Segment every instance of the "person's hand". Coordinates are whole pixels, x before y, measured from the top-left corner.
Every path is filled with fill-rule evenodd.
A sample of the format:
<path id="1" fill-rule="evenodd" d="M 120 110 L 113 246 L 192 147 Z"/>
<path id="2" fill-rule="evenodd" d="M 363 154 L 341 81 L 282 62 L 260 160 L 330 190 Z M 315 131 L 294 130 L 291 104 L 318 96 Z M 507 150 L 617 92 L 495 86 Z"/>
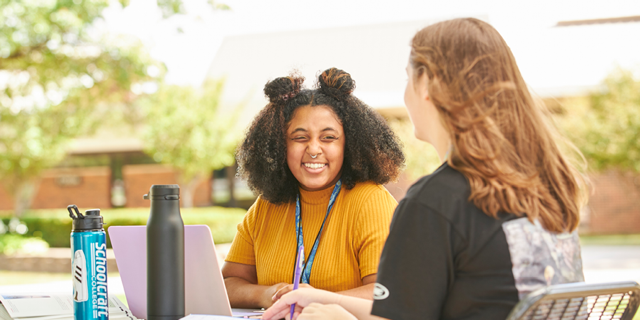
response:
<path id="1" fill-rule="evenodd" d="M 290 284 L 280 288 L 272 297 L 272 301 L 275 302 L 280 299 L 283 295 L 292 291 L 293 291 L 293 286 L 294 285 Z M 308 284 L 299 283 L 299 288 L 314 288 Z"/>
<path id="2" fill-rule="evenodd" d="M 303 309 L 301 313 L 297 318 L 297 320 L 312 320 L 321 319 L 344 320 L 356 320 L 356 317 L 337 304 L 327 304 L 311 303 Z M 293 319 L 296 319 L 295 315 Z"/>
<path id="3" fill-rule="evenodd" d="M 317 289 L 307 288 L 300 288 L 284 295 L 267 310 L 263 315 L 262 320 L 275 320 L 284 318 L 288 316 L 290 312 L 290 306 L 295 303 L 296 305 L 296 309 L 294 315 L 294 319 L 296 319 L 298 314 L 302 311 L 303 308 L 314 302 L 325 304 L 337 304 L 341 299 L 341 295 L 331 292 Z"/>
<path id="4" fill-rule="evenodd" d="M 272 306 L 274 302 L 273 298 L 279 290 L 285 287 L 289 286 L 289 284 L 285 283 L 278 283 L 267 288 L 263 293 L 260 299 L 259 307 L 268 308 Z"/>

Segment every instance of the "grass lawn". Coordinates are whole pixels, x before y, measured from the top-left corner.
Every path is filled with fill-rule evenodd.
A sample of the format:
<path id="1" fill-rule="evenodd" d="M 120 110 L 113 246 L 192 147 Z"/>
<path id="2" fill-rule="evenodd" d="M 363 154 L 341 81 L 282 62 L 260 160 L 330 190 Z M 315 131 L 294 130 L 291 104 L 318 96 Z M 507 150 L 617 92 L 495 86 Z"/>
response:
<path id="1" fill-rule="evenodd" d="M 636 246 L 640 246 L 640 234 L 624 234 L 622 235 L 590 235 L 580 236 L 580 240 L 582 245 L 614 245 L 618 246 L 623 245 Z"/>

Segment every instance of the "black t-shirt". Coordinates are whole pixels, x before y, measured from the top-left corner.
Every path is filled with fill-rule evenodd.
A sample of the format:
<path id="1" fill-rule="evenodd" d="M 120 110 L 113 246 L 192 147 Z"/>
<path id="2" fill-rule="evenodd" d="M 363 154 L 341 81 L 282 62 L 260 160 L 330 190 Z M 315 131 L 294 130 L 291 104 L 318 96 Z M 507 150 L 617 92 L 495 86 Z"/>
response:
<path id="1" fill-rule="evenodd" d="M 498 219 L 491 218 L 469 201 L 470 187 L 468 179 L 445 163 L 432 174 L 417 181 L 397 207 L 392 221 L 390 233 L 382 253 L 374 295 L 372 314 L 391 319 L 504 319 L 519 300 L 531 291 L 549 284 L 583 281 L 581 260 L 577 233 L 554 235 L 544 230 L 540 225 L 510 214 L 500 214 Z"/>

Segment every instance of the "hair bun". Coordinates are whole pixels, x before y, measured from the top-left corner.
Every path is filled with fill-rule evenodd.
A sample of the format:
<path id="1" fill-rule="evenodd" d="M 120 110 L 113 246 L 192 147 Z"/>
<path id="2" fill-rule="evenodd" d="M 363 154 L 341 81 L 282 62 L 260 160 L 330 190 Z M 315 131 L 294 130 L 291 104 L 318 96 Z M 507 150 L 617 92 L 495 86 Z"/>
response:
<path id="1" fill-rule="evenodd" d="M 354 91 L 355 87 L 355 81 L 352 79 L 350 74 L 342 70 L 335 68 L 330 68 L 321 73 L 318 79 L 318 83 L 321 91 L 338 99 L 343 99 Z"/>
<path id="2" fill-rule="evenodd" d="M 304 79 L 305 78 L 293 72 L 290 76 L 286 77 L 280 77 L 266 83 L 264 89 L 264 93 L 268 98 L 271 103 L 280 103 L 285 102 L 296 96 L 300 92 Z"/>

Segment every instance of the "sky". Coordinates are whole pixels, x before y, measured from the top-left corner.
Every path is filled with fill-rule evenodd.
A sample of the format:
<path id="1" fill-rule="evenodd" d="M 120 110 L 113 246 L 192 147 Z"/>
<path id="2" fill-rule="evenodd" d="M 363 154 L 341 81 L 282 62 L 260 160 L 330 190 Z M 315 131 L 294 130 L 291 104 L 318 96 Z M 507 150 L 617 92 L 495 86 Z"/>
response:
<path id="1" fill-rule="evenodd" d="M 409 1 L 405 0 L 387 1 L 363 0 L 218 0 L 232 9 L 225 11 L 213 11 L 206 0 L 184 0 L 186 14 L 163 19 L 155 0 L 131 0 L 129 7 L 123 8 L 114 0 L 112 4 L 104 13 L 106 27 L 112 32 L 133 35 L 141 39 L 155 59 L 164 62 L 168 70 L 165 80 L 169 83 L 196 86 L 202 82 L 224 37 L 232 35 L 266 33 L 280 31 L 314 29 L 343 26 L 374 24 L 387 22 L 451 18 L 465 16 L 486 16 L 490 22 L 503 36 L 507 42 L 520 40 L 532 32 L 553 26 L 559 21 L 640 15 L 640 0 L 614 0 L 604 1 L 582 0 L 547 0 L 529 1 L 499 0 Z"/>

